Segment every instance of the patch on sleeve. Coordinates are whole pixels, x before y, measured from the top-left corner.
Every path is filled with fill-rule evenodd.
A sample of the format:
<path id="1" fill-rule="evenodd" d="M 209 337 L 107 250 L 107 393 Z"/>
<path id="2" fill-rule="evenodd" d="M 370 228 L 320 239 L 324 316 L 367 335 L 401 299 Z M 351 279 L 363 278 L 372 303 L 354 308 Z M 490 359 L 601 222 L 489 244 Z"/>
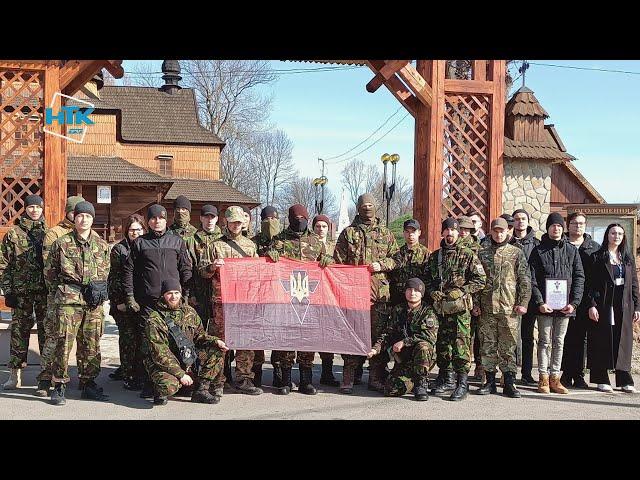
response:
<path id="1" fill-rule="evenodd" d="M 477 263 L 476 266 L 476 272 L 481 275 L 486 275 L 485 271 L 481 263 Z"/>

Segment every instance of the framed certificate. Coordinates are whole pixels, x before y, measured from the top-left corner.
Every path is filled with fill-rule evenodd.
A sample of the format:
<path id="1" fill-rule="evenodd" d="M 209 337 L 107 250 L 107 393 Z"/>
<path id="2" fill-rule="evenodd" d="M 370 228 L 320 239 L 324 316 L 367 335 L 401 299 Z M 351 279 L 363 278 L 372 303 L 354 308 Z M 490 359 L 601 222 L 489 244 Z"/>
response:
<path id="1" fill-rule="evenodd" d="M 561 310 L 567 305 L 569 300 L 568 291 L 568 280 L 564 279 L 555 279 L 549 278 L 545 280 L 546 282 L 546 295 L 545 302 L 552 310 Z"/>

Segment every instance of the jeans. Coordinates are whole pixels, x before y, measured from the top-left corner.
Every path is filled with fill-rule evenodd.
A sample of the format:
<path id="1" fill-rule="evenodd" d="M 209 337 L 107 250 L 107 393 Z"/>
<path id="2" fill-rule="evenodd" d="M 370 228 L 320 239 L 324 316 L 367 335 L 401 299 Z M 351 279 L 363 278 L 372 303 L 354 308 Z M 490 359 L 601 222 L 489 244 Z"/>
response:
<path id="1" fill-rule="evenodd" d="M 538 340 L 538 368 L 539 374 L 543 374 L 560 375 L 563 352 L 564 339 L 566 334 L 569 322 L 569 317 L 559 317 L 543 316 L 541 315 L 537 317 L 539 339 Z"/>

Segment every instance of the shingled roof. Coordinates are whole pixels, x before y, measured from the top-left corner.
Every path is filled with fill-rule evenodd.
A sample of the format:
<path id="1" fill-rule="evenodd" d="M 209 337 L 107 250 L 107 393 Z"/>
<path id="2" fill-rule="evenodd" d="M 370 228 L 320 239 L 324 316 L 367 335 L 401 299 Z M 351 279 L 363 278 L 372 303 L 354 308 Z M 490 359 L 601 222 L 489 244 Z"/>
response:
<path id="1" fill-rule="evenodd" d="M 119 157 L 75 156 L 69 156 L 67 160 L 67 176 L 70 181 L 117 183 L 157 183 L 172 184 L 173 180 L 169 178 L 163 177 L 141 167 L 135 165 Z"/>
<path id="2" fill-rule="evenodd" d="M 507 103 L 505 109 L 505 115 L 541 116 L 545 118 L 550 117 L 546 111 L 541 105 L 535 96 L 532 90 L 524 86 L 515 92 L 515 93 Z"/>
<path id="3" fill-rule="evenodd" d="M 121 122 L 119 136 L 123 141 L 180 144 L 215 145 L 224 146 L 225 144 L 218 136 L 201 126 L 198 117 L 195 93 L 193 89 L 184 88 L 171 94 L 154 87 L 122 86 L 104 86 L 99 92 L 99 98 L 94 98 L 83 95 L 78 97 L 95 104 L 96 114 L 102 110 L 111 111 L 115 110 L 120 112 Z"/>
<path id="4" fill-rule="evenodd" d="M 224 203 L 229 204 L 238 203 L 256 206 L 261 203 L 257 201 L 219 180 L 200 180 L 175 178 L 171 180 L 175 183 L 163 198 L 166 200 L 175 200 L 179 195 L 184 195 L 192 201 L 201 202 L 210 202 L 216 204 Z"/>

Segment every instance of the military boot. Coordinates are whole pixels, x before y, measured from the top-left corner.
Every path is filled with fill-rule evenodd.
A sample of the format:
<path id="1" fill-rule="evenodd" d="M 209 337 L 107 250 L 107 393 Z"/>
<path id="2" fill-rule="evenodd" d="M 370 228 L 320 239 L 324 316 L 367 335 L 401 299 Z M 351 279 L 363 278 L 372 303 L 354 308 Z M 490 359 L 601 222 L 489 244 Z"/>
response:
<path id="1" fill-rule="evenodd" d="M 51 387 L 51 381 L 49 380 L 40 380 L 38 383 L 37 389 L 34 393 L 35 396 L 42 397 L 46 397 L 49 395 L 49 391 Z"/>
<path id="2" fill-rule="evenodd" d="M 255 387 L 260 388 L 262 385 L 262 376 L 263 372 L 262 368 L 262 364 L 254 364 L 252 367 L 252 371 L 254 374 L 253 383 Z"/>
<path id="3" fill-rule="evenodd" d="M 369 366 L 369 378 L 367 386 L 368 390 L 382 392 L 384 391 L 386 372 L 384 369 L 384 365 L 377 365 Z"/>
<path id="4" fill-rule="evenodd" d="M 353 376 L 353 385 L 358 385 L 362 384 L 363 371 L 364 367 L 364 361 L 357 363 Z"/>
<path id="5" fill-rule="evenodd" d="M 226 381 L 229 385 L 233 385 L 232 369 L 231 366 L 232 358 L 230 352 L 229 352 L 225 355 L 224 370 L 224 376 L 226 377 Z"/>
<path id="6" fill-rule="evenodd" d="M 113 380 L 119 381 L 124 379 L 124 374 L 123 370 L 121 366 L 118 366 L 115 371 L 109 374 L 108 376 Z"/>
<path id="7" fill-rule="evenodd" d="M 345 362 L 343 369 L 342 382 L 339 389 L 339 392 L 345 394 L 353 394 L 354 377 L 356 366 L 349 362 Z"/>
<path id="8" fill-rule="evenodd" d="M 312 368 L 300 366 L 299 370 L 300 372 L 300 384 L 298 390 L 300 392 L 309 395 L 313 395 L 317 394 L 316 388 L 312 384 Z"/>
<path id="9" fill-rule="evenodd" d="M 263 393 L 262 389 L 257 387 L 253 384 L 252 380 L 248 378 L 242 378 L 242 377 L 238 379 L 234 385 L 235 388 L 238 392 L 249 395 L 259 395 Z"/>
<path id="10" fill-rule="evenodd" d="M 220 397 L 211 393 L 210 392 L 210 381 L 202 380 L 199 385 L 197 389 L 192 394 L 191 398 L 191 402 L 195 403 L 216 404 L 220 402 Z M 249 379 L 245 379 L 246 381 L 250 383 Z"/>
<path id="11" fill-rule="evenodd" d="M 51 396 L 50 403 L 53 405 L 66 405 L 66 400 L 65 395 L 66 385 L 63 383 L 56 383 L 53 391 Z"/>
<path id="12" fill-rule="evenodd" d="M 273 377 L 272 386 L 276 388 L 280 388 L 282 385 L 282 369 L 279 363 L 277 361 L 273 366 Z"/>
<path id="13" fill-rule="evenodd" d="M 457 401 L 464 400 L 468 393 L 468 377 L 466 373 L 457 373 L 457 385 L 454 391 L 449 398 L 452 401 Z"/>
<path id="14" fill-rule="evenodd" d="M 139 395 L 140 398 L 144 398 L 146 399 L 153 398 L 154 396 L 153 384 L 149 381 L 145 381 L 141 392 Z"/>
<path id="15" fill-rule="evenodd" d="M 432 389 L 432 394 L 441 394 L 450 391 L 454 390 L 456 388 L 455 377 L 453 370 L 447 370 L 440 371 Z"/>
<path id="16" fill-rule="evenodd" d="M 282 375 L 282 382 L 280 386 L 277 390 L 276 393 L 280 395 L 287 395 L 291 392 L 292 388 L 291 379 L 291 367 L 281 367 Z"/>
<path id="17" fill-rule="evenodd" d="M 140 380 L 134 377 L 130 377 L 123 382 L 123 388 L 127 390 L 134 391 L 141 391 L 143 387 L 143 382 Z"/>
<path id="18" fill-rule="evenodd" d="M 167 404 L 168 402 L 168 397 L 166 396 L 154 395 L 153 398 L 153 404 L 157 406 L 163 406 Z"/>
<path id="19" fill-rule="evenodd" d="M 332 371 L 333 365 L 333 360 L 322 360 L 322 371 L 319 384 L 326 385 L 334 387 L 341 385 L 334 376 Z"/>
<path id="20" fill-rule="evenodd" d="M 496 372 L 485 371 L 486 377 L 486 382 L 476 391 L 478 395 L 497 394 L 496 379 Z"/>
<path id="21" fill-rule="evenodd" d="M 21 369 L 14 369 L 13 367 L 10 371 L 10 375 L 8 380 L 3 384 L 3 390 L 14 390 L 21 387 Z"/>
<path id="22" fill-rule="evenodd" d="M 100 401 L 108 401 L 109 396 L 104 394 L 102 388 L 97 386 L 97 385 L 93 380 L 85 381 L 85 384 L 81 394 L 81 398 L 84 399 Z"/>
<path id="23" fill-rule="evenodd" d="M 414 380 L 414 396 L 415 400 L 420 401 L 427 401 L 429 397 L 428 396 L 428 379 L 426 375 L 419 375 Z"/>
<path id="24" fill-rule="evenodd" d="M 505 385 L 503 389 L 503 394 L 510 398 L 522 398 L 520 393 L 515 386 L 515 372 L 507 372 L 504 374 L 505 380 Z"/>

